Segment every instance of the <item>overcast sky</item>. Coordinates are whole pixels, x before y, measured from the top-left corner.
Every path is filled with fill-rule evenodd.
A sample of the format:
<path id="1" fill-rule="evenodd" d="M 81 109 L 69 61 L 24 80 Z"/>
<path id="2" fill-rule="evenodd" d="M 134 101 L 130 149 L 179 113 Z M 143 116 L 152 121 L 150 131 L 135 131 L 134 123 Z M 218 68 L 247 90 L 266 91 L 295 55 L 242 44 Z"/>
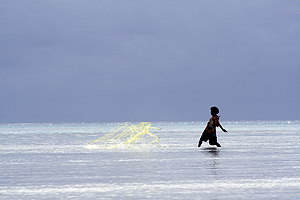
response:
<path id="1" fill-rule="evenodd" d="M 0 0 L 0 93 L 1 97 L 0 112 L 0 123 L 31 122 L 95 122 L 128 121 L 206 121 L 210 116 L 209 108 L 215 105 L 220 108 L 221 120 L 299 120 L 299 2 L 295 0 L 284 1 L 280 0 L 229 0 L 223 1 L 211 0 L 44 0 Z"/>

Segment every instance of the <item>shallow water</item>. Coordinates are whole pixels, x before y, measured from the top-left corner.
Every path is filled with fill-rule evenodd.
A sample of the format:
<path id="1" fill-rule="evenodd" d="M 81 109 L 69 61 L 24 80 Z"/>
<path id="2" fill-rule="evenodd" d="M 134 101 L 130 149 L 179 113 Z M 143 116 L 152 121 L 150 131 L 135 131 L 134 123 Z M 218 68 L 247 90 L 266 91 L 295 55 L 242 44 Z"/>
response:
<path id="1" fill-rule="evenodd" d="M 153 123 L 153 126 L 163 129 L 154 133 L 159 136 L 161 141 L 159 146 L 147 145 L 130 148 L 107 149 L 102 147 L 88 144 L 92 140 L 104 135 L 118 125 L 117 123 L 84 123 L 62 124 L 0 124 L 0 199 L 203 199 L 210 200 L 229 199 L 248 200 L 279 199 L 284 200 L 299 199 L 300 182 L 299 171 L 300 165 L 299 158 L 299 121 L 247 121 L 243 122 L 223 122 L 223 126 L 227 129 L 229 133 L 222 133 L 219 129 L 217 135 L 221 148 L 213 147 L 204 142 L 201 148 L 197 147 L 199 137 L 205 126 L 205 122 L 189 122 L 173 123 L 169 122 Z"/>

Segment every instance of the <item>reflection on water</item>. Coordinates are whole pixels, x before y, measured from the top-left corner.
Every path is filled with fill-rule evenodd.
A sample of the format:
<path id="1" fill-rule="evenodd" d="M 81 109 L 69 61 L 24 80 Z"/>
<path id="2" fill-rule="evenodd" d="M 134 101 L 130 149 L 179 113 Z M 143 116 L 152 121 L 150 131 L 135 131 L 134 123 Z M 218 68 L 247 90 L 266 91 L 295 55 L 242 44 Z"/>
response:
<path id="1" fill-rule="evenodd" d="M 215 176 L 217 176 L 220 168 L 220 160 L 219 158 L 220 154 L 220 150 L 218 148 L 214 147 L 207 147 L 202 149 L 205 155 L 210 157 L 207 160 L 207 169 L 209 170 L 209 174 Z"/>
<path id="2" fill-rule="evenodd" d="M 207 148 L 203 148 L 203 149 L 206 154 L 211 156 L 212 157 L 219 157 L 220 150 L 218 148 L 214 147 L 205 147 Z"/>

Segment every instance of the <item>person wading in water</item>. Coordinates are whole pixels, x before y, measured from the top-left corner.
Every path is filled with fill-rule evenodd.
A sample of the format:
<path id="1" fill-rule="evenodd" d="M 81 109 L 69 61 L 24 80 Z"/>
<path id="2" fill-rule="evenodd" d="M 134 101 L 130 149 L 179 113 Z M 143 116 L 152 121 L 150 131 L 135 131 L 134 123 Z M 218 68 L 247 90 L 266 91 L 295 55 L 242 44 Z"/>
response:
<path id="1" fill-rule="evenodd" d="M 216 127 L 220 127 L 221 128 L 223 132 L 227 132 L 222 126 L 219 121 L 219 117 L 217 114 L 219 113 L 219 109 L 215 106 L 210 108 L 211 112 L 211 116 L 212 115 L 207 125 L 200 138 L 198 145 L 198 147 L 201 147 L 203 141 L 206 142 L 209 140 L 209 144 L 212 145 L 217 145 L 215 146 L 220 147 L 222 146 L 218 143 L 216 133 Z"/>

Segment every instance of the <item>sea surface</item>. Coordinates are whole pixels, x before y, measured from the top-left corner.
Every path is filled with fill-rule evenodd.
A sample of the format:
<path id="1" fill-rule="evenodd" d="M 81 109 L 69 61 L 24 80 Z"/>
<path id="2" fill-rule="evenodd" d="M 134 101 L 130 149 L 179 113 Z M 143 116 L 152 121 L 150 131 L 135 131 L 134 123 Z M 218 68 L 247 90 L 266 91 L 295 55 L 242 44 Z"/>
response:
<path id="1" fill-rule="evenodd" d="M 102 136 L 121 124 L 119 123 L 68 123 L 52 124 L 48 123 L 0 124 L 0 199 L 19 199 L 23 200 L 46 199 L 113 199 L 120 200 L 143 199 L 222 200 L 298 200 L 300 192 L 300 130 L 299 121 L 231 121 L 222 123 L 229 133 L 217 132 L 218 140 L 222 147 L 218 149 L 204 142 L 200 148 L 197 147 L 199 138 L 207 122 L 153 122 L 152 126 L 163 129 L 151 131 L 160 138 L 160 145 L 146 144 L 134 147 L 119 146 L 118 148 L 109 148 L 89 142 Z"/>

